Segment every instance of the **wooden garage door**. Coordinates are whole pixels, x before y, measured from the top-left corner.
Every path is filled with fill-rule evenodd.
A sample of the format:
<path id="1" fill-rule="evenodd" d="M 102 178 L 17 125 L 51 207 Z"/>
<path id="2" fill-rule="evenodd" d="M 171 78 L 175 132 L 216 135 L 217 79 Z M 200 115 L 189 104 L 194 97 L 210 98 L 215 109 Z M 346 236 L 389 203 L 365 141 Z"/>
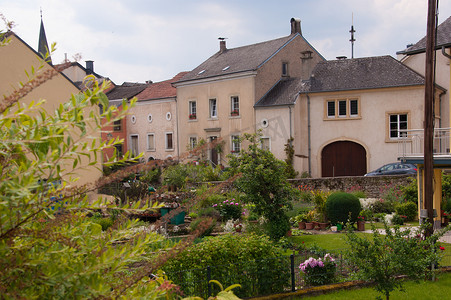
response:
<path id="1" fill-rule="evenodd" d="M 366 165 L 366 150 L 360 145 L 350 141 L 338 141 L 328 145 L 323 149 L 321 157 L 322 171 L 322 177 L 352 176 L 362 176 L 367 172 Z"/>

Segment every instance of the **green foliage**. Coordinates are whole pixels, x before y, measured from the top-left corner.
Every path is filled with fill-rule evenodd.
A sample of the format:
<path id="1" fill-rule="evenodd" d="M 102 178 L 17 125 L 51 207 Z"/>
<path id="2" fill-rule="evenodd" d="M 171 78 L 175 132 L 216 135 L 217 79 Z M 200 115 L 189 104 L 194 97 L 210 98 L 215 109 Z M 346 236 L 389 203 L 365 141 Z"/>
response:
<path id="1" fill-rule="evenodd" d="M 442 197 L 446 199 L 451 199 L 451 174 L 442 174 Z"/>
<path id="2" fill-rule="evenodd" d="M 242 215 L 243 211 L 243 205 L 234 199 L 228 200 L 228 199 L 218 203 L 215 203 L 213 206 L 219 213 L 223 221 L 240 219 Z"/>
<path id="3" fill-rule="evenodd" d="M 111 227 L 113 225 L 114 221 L 113 219 L 109 217 L 105 218 L 100 215 L 102 214 L 97 213 L 91 218 L 92 222 L 101 225 L 102 229 L 102 231 L 104 231 Z"/>
<path id="4" fill-rule="evenodd" d="M 316 259 L 312 257 L 300 264 L 299 269 L 304 273 L 305 283 L 308 285 L 317 286 L 329 284 L 333 283 L 335 281 L 336 265 L 335 259 L 327 253 L 323 258 Z"/>
<path id="5" fill-rule="evenodd" d="M 326 204 L 326 213 L 328 218 L 332 224 L 340 223 L 344 223 L 348 222 L 348 220 L 352 223 L 356 222 L 361 210 L 361 205 L 359 199 L 354 195 L 348 193 L 342 192 L 335 192 L 330 195 L 327 199 Z"/>
<path id="6" fill-rule="evenodd" d="M 395 210 L 398 215 L 405 216 L 406 221 L 414 221 L 417 216 L 418 212 L 418 208 L 416 203 L 412 202 L 408 202 L 400 203 L 395 206 Z"/>
<path id="7" fill-rule="evenodd" d="M 417 180 L 415 179 L 413 179 L 409 184 L 401 187 L 403 197 L 405 201 L 409 202 L 418 203 L 418 189 Z"/>
<path id="8" fill-rule="evenodd" d="M 196 285 L 203 290 L 195 290 L 190 281 L 196 278 L 206 278 L 206 267 L 210 266 L 212 277 L 226 285 L 238 284 L 242 286 L 236 293 L 240 298 L 256 295 L 266 295 L 284 291 L 284 287 L 288 286 L 290 277 L 289 262 L 285 257 L 286 263 L 282 263 L 280 259 L 284 252 L 266 237 L 252 234 L 227 234 L 215 237 L 207 237 L 200 243 L 192 246 L 181 253 L 174 259 L 167 262 L 163 269 L 171 280 L 180 285 L 183 291 L 189 295 L 202 295 L 202 291 L 206 290 L 206 286 Z"/>
<path id="9" fill-rule="evenodd" d="M 200 237 L 203 237 L 211 235 L 216 225 L 216 220 L 214 219 L 212 219 L 212 221 L 209 227 L 204 230 Z M 194 230 L 198 229 L 199 224 L 203 221 L 203 218 L 201 216 L 190 223 L 190 230 L 192 231 L 196 231 Z"/>
<path id="10" fill-rule="evenodd" d="M 162 174 L 163 182 L 164 184 L 170 186 L 174 186 L 178 188 L 182 188 L 185 186 L 186 182 L 186 178 L 188 177 L 188 173 L 187 166 L 183 164 L 178 164 L 170 166 L 163 170 Z"/>
<path id="11" fill-rule="evenodd" d="M 392 219 L 391 221 L 393 225 L 404 225 L 405 220 L 406 222 L 407 217 L 403 215 L 400 215 L 396 213 L 397 214 L 394 214 Z"/>
<path id="12" fill-rule="evenodd" d="M 244 134 L 242 138 L 250 143 L 248 149 L 244 149 L 237 155 L 229 155 L 229 163 L 234 174 L 242 174 L 235 182 L 237 189 L 246 195 L 242 198 L 246 203 L 256 205 L 253 209 L 256 213 L 265 217 L 269 222 L 268 233 L 272 239 L 277 240 L 287 233 L 281 231 L 289 229 L 289 224 L 288 217 L 285 216 L 286 211 L 291 208 L 291 202 L 296 199 L 298 195 L 297 190 L 292 187 L 287 181 L 286 172 L 286 163 L 275 158 L 273 154 L 267 150 L 261 149 L 258 135 Z M 275 223 L 280 222 L 280 224 Z"/>
<path id="13" fill-rule="evenodd" d="M 286 164 L 286 174 L 287 178 L 295 178 L 299 173 L 294 169 L 293 165 L 294 157 L 294 153 L 295 153 L 293 144 L 294 138 L 290 137 L 285 145 L 284 150 L 287 156 L 285 160 Z"/>
<path id="14" fill-rule="evenodd" d="M 315 209 L 317 213 L 319 218 L 318 222 L 326 222 L 327 219 L 326 214 L 326 206 L 327 198 L 329 197 L 330 193 L 331 192 L 326 192 L 319 190 L 315 190 L 317 191 L 312 191 L 313 197 L 313 201 L 315 205 Z"/>
<path id="15" fill-rule="evenodd" d="M 107 125 L 125 116 L 130 105 L 125 100 L 122 104 L 123 112 L 118 112 L 115 106 L 108 106 L 108 100 L 103 91 L 109 86 L 106 81 L 100 85 L 90 76 L 87 85 L 92 87 L 70 98 L 68 102 L 57 105 L 54 112 L 47 112 L 42 107 L 44 100 L 25 105 L 20 96 L 29 93 L 37 83 L 43 83 L 53 77 L 43 72 L 45 63 L 37 68 L 33 67 L 28 82 L 21 83 L 17 92 L 0 100 L 0 262 L 2 268 L 0 275 L 1 299 L 82 299 L 126 297 L 140 293 L 155 298 L 169 295 L 168 289 L 157 289 L 166 282 L 148 281 L 129 267 L 133 264 L 142 262 L 149 246 L 164 238 L 154 233 L 141 235 L 136 222 L 124 219 L 118 220 L 115 230 L 102 231 L 102 227 L 91 220 L 84 211 L 84 207 L 98 208 L 101 203 L 91 203 L 83 196 L 88 190 L 84 187 L 75 188 L 75 181 L 78 177 L 77 172 L 80 168 L 95 168 L 103 149 L 120 143 L 119 138 L 104 142 L 100 141 L 101 118 Z M 140 279 L 134 282 L 124 282 L 135 275 Z M 99 105 L 103 105 L 104 112 L 99 115 Z M 124 154 L 124 161 L 128 159 L 128 154 Z M 38 82 L 34 81 L 39 75 Z"/>
<path id="16" fill-rule="evenodd" d="M 448 228 L 429 237 L 424 237 L 423 235 L 425 228 L 424 226 L 414 233 L 409 229 L 401 230 L 397 225 L 392 229 L 385 223 L 385 234 L 381 234 L 373 225 L 373 234 L 371 239 L 359 236 L 352 231 L 348 231 L 346 235 L 346 241 L 349 245 L 350 249 L 346 256 L 347 260 L 358 268 L 357 278 L 362 280 L 375 282 L 374 289 L 389 299 L 390 293 L 396 289 L 402 289 L 404 283 L 396 277 L 400 275 L 404 275 L 412 279 L 418 280 L 427 277 L 433 272 L 430 267 L 438 262 L 440 257 L 437 242 L 438 238 L 445 233 Z"/>
<path id="17" fill-rule="evenodd" d="M 375 214 L 383 213 L 385 214 L 389 214 L 395 211 L 394 205 L 395 204 L 389 201 L 386 201 L 382 199 L 378 199 L 377 201 L 373 202 L 370 206 L 370 210 Z"/>

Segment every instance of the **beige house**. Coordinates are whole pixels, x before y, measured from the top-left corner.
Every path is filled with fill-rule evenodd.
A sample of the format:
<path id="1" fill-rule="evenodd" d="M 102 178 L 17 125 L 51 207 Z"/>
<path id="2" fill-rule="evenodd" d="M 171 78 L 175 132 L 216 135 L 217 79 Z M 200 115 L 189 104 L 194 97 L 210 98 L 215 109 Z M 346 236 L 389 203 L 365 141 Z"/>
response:
<path id="1" fill-rule="evenodd" d="M 8 32 L 7 35 L 11 40 L 10 44 L 4 47 L 0 47 L 0 95 L 8 95 L 19 87 L 18 82 L 27 82 L 28 79 L 25 71 L 30 72 L 33 67 L 36 71 L 42 63 L 40 55 L 18 36 L 12 32 Z M 46 99 L 46 103 L 42 106 L 49 112 L 52 112 L 57 106 L 69 100 L 72 94 L 78 94 L 79 90 L 76 85 L 63 74 L 60 73 L 56 76 L 34 89 L 22 99 L 22 103 L 27 104 L 34 100 Z M 100 161 L 97 165 L 83 168 L 76 172 L 75 176 L 80 178 L 76 184 L 81 185 L 94 182 L 101 176 L 100 165 Z M 42 72 L 54 68 L 48 63 L 43 64 Z M 94 132 L 92 135 L 100 137 L 100 132 Z M 65 169 L 71 170 L 72 164 Z"/>
<path id="2" fill-rule="evenodd" d="M 213 146 L 208 152 L 208 158 L 213 165 L 222 164 L 227 164 L 226 154 L 239 152 L 242 146 L 234 139 L 245 132 L 254 133 L 258 123 L 254 108 L 255 104 L 282 79 L 294 77 L 301 79 L 308 79 L 311 71 L 317 63 L 325 59 L 305 40 L 301 33 L 300 20 L 291 19 L 291 34 L 281 38 L 251 45 L 231 49 L 227 49 L 225 40 L 220 40 L 220 50 L 173 85 L 177 88 L 177 109 L 180 151 L 186 145 L 193 148 L 201 139 L 209 142 L 221 138 L 223 142 L 222 150 Z"/>
<path id="3" fill-rule="evenodd" d="M 143 159 L 147 161 L 156 159 L 177 158 L 179 154 L 179 148 L 185 145 L 179 145 L 177 137 L 177 114 L 176 89 L 171 84 L 178 80 L 186 74 L 186 72 L 181 72 L 172 79 L 155 83 L 146 84 L 144 89 L 136 95 L 137 99 L 135 107 L 131 108 L 127 117 L 127 138 L 130 149 L 134 154 L 143 153 Z M 182 147 L 181 151 L 185 150 Z"/>
<path id="4" fill-rule="evenodd" d="M 291 131 L 294 137 L 295 161 L 295 169 L 301 173 L 306 171 L 314 177 L 352 176 L 362 175 L 387 163 L 398 161 L 398 141 L 404 134 L 402 130 L 421 128 L 424 118 L 424 79 L 421 75 L 389 56 L 337 60 L 319 62 L 312 72 L 309 80 L 294 80 L 281 83 L 280 88 L 272 91 L 256 105 L 257 115 L 264 135 L 279 143 L 272 143 L 271 151 L 280 158 L 288 135 L 282 133 Z M 444 89 L 440 89 L 436 94 L 436 112 Z M 437 113 L 436 124 L 441 119 Z M 269 124 L 265 129 L 263 119 Z"/>

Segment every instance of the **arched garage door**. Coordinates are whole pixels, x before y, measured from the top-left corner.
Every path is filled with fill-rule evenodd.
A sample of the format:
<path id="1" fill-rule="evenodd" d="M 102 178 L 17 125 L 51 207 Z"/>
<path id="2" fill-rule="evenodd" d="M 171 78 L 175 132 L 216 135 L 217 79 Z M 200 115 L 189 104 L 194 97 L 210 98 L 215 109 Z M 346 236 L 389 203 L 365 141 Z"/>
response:
<path id="1" fill-rule="evenodd" d="M 322 170 L 322 177 L 351 176 L 362 176 L 367 172 L 366 165 L 366 151 L 363 146 L 351 141 L 339 141 L 330 144 L 324 147 L 321 154 Z"/>

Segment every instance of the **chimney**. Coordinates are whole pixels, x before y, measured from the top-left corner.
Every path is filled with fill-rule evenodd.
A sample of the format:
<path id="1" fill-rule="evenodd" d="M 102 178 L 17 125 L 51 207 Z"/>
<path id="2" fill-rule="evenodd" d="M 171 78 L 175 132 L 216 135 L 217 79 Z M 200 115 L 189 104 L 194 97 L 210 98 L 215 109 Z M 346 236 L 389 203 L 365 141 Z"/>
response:
<path id="1" fill-rule="evenodd" d="M 293 34 L 300 33 L 298 34 L 302 35 L 301 27 L 300 22 L 301 24 L 301 20 L 298 18 L 293 18 L 290 20 L 291 26 L 291 34 Z"/>
<path id="2" fill-rule="evenodd" d="M 221 37 L 217 38 L 220 40 L 220 51 L 218 52 L 222 53 L 226 51 L 227 50 L 226 46 L 226 42 L 225 40 L 226 38 Z"/>
<path id="3" fill-rule="evenodd" d="M 89 61 L 84 61 L 86 62 L 86 66 L 87 74 L 90 74 L 94 73 L 94 61 L 88 60 Z"/>

